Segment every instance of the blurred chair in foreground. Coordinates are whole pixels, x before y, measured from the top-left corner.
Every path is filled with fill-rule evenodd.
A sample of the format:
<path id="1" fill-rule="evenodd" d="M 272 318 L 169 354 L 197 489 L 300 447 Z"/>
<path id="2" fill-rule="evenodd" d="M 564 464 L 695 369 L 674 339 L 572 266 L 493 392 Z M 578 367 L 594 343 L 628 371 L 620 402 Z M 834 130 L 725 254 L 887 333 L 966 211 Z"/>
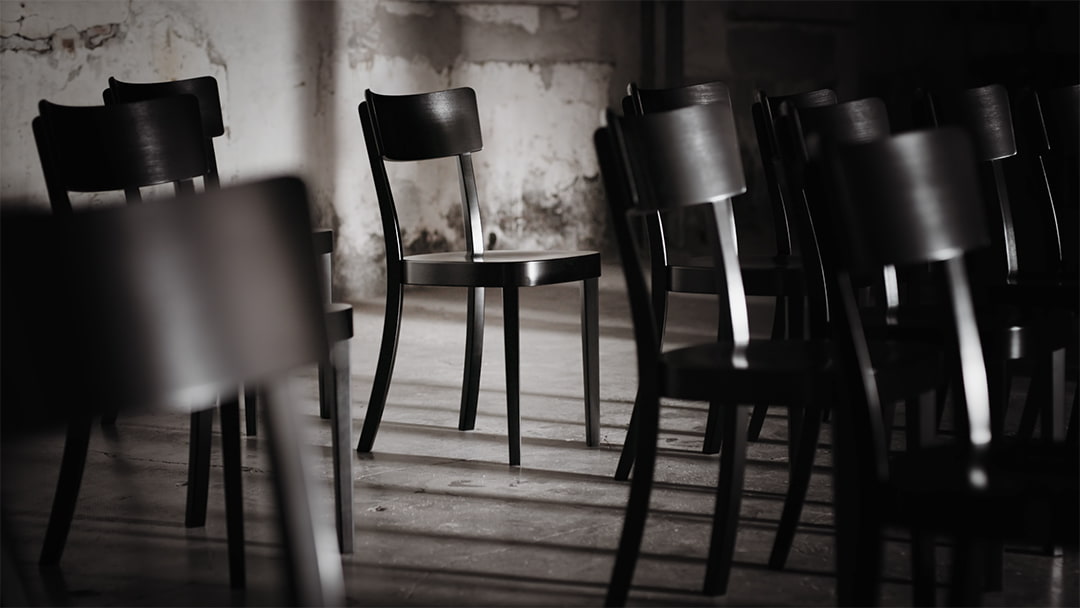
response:
<path id="1" fill-rule="evenodd" d="M 2 247 L 2 427 L 5 433 L 26 432 L 109 410 L 153 409 L 185 412 L 213 405 L 216 395 L 233 390 L 238 383 L 254 381 L 267 388 L 266 405 L 275 487 L 292 593 L 288 603 L 311 605 L 343 605 L 345 597 L 340 557 L 330 528 L 312 519 L 311 504 L 317 492 L 306 476 L 306 456 L 281 375 L 323 357 L 327 347 L 313 257 L 306 189 L 298 179 L 282 178 L 219 191 L 176 203 L 94 210 L 66 216 L 10 215 L 2 218 Z"/>
<path id="2" fill-rule="evenodd" d="M 329 357 L 319 363 L 319 389 L 320 417 L 331 420 L 331 436 L 334 468 L 335 508 L 340 548 L 345 554 L 353 551 L 353 504 L 351 456 L 351 410 L 349 342 L 353 335 L 353 310 L 350 304 L 333 302 L 332 273 L 333 231 L 326 229 L 314 231 L 314 252 L 319 262 L 328 335 L 330 346 Z M 204 189 L 219 188 L 220 181 L 213 139 L 225 134 L 221 101 L 217 81 L 211 75 L 180 80 L 140 83 L 124 82 L 112 77 L 102 95 L 106 104 L 138 102 L 182 95 L 192 95 L 198 103 L 207 162 L 207 172 L 203 177 Z M 208 421 L 193 446 L 192 464 L 200 468 L 200 474 L 189 483 L 189 500 L 186 518 L 188 525 L 204 523 L 208 496 L 210 448 Z M 246 386 L 244 392 L 244 408 L 247 436 L 254 436 L 257 432 L 256 387 Z"/>

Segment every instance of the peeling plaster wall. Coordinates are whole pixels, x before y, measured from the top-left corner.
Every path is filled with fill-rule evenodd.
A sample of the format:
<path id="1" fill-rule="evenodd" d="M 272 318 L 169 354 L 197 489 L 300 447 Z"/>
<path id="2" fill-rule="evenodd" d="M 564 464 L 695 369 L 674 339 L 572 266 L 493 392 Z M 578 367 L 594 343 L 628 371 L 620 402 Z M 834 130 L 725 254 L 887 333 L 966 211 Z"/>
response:
<path id="1" fill-rule="evenodd" d="M 532 3 L 360 1 L 235 2 L 231 1 L 0 2 L 0 197 L 29 197 L 45 205 L 46 197 L 30 126 L 39 99 L 72 105 L 98 104 L 109 76 L 137 82 L 213 75 L 221 88 L 226 134 L 215 143 L 225 184 L 281 173 L 300 174 L 312 188 L 315 222 L 336 229 L 335 286 L 339 298 L 350 299 L 382 292 L 384 252 L 377 203 L 356 110 L 366 88 L 393 95 L 469 85 L 477 91 L 486 148 L 474 157 L 487 242 L 497 248 L 602 248 L 607 214 L 590 137 L 607 105 L 618 102 L 625 84 L 637 74 L 637 5 L 623 2 L 542 2 Z M 442 160 L 434 164 L 394 163 L 391 172 L 406 248 L 411 252 L 464 246 L 456 164 Z"/>

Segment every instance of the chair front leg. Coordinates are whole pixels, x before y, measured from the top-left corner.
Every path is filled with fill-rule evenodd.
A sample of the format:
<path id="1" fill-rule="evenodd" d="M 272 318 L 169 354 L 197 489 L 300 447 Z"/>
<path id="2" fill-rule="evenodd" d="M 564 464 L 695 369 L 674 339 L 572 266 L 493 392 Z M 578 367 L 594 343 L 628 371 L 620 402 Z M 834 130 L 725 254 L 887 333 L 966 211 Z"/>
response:
<path id="1" fill-rule="evenodd" d="M 745 469 L 747 437 L 745 431 L 748 411 L 744 405 L 728 405 L 723 412 L 723 427 L 722 450 L 716 502 L 703 592 L 707 595 L 714 596 L 726 593 L 730 575 L 738 526 L 738 520 Z"/>
<path id="2" fill-rule="evenodd" d="M 769 560 L 769 567 L 773 569 L 782 569 L 790 552 L 810 481 L 822 420 L 822 407 L 819 397 L 815 397 L 807 406 L 801 422 L 800 435 L 796 438 L 793 433 L 788 442 L 796 446 L 795 453 L 789 453 L 790 481 L 777 533 Z"/>
<path id="3" fill-rule="evenodd" d="M 62 461 L 52 508 L 39 561 L 41 565 L 57 565 L 62 555 L 70 528 L 80 488 L 87 457 L 91 428 L 91 419 L 87 417 L 73 417 L 68 425 Z"/>
<path id="4" fill-rule="evenodd" d="M 246 580 L 242 479 L 242 470 L 240 442 L 239 399 L 238 395 L 220 405 L 222 455 L 224 478 L 224 485 L 230 580 L 230 586 L 235 589 L 245 588 Z"/>
<path id="5" fill-rule="evenodd" d="M 504 330 L 506 380 L 507 416 L 509 447 L 509 459 L 511 467 L 520 465 L 521 440 L 520 435 L 520 359 L 518 299 L 518 288 L 509 286 L 503 288 Z"/>
<path id="6" fill-rule="evenodd" d="M 484 324 L 485 292 L 484 288 L 470 288 L 468 293 L 467 310 L 466 342 L 462 393 L 459 420 L 459 430 L 465 431 L 474 429 L 477 412 L 483 346 Z"/>
<path id="7" fill-rule="evenodd" d="M 599 357 L 598 286 L 598 278 L 591 278 L 582 281 L 582 291 L 581 326 L 585 407 L 586 445 L 590 447 L 598 446 L 600 439 Z"/>
<path id="8" fill-rule="evenodd" d="M 356 450 L 362 453 L 371 451 L 381 420 L 387 397 L 397 351 L 402 312 L 403 286 L 399 282 L 387 286 L 386 305 L 383 332 L 377 368 L 361 433 Z"/>
<path id="9" fill-rule="evenodd" d="M 206 519 L 209 484 L 211 437 L 214 409 L 210 408 L 192 412 L 191 417 L 187 496 L 185 519 L 185 527 L 200 527 L 205 525 Z"/>
<path id="10" fill-rule="evenodd" d="M 634 420 L 637 420 L 634 442 L 636 449 L 634 467 L 635 471 L 631 484 L 624 522 L 614 566 L 605 601 L 605 606 L 621 606 L 625 605 L 639 553 L 648 512 L 648 508 L 655 468 L 659 423 L 659 401 L 654 378 L 646 377 L 640 380 L 637 401 L 631 423 L 631 433 L 635 429 Z"/>
<path id="11" fill-rule="evenodd" d="M 285 398 L 289 391 L 277 383 L 269 383 L 266 387 L 264 403 L 266 425 L 270 441 L 270 454 L 273 471 L 275 496 L 278 508 L 279 526 L 285 550 L 285 560 L 289 575 L 290 597 L 285 600 L 286 604 L 309 606 L 345 606 L 345 592 L 340 553 L 335 545 L 333 531 L 323 523 L 323 518 L 313 516 L 311 505 L 321 492 L 306 473 L 313 469 L 308 463 L 307 452 L 301 445 L 298 417 Z"/>
<path id="12" fill-rule="evenodd" d="M 340 553 L 348 554 L 353 552 L 354 540 L 353 497 L 353 472 L 352 457 L 350 453 L 351 437 L 350 353 L 348 340 L 340 340 L 332 344 L 329 367 L 332 373 L 327 378 L 331 381 L 328 387 L 332 409 L 331 414 L 331 433 L 334 477 L 335 517 Z"/>

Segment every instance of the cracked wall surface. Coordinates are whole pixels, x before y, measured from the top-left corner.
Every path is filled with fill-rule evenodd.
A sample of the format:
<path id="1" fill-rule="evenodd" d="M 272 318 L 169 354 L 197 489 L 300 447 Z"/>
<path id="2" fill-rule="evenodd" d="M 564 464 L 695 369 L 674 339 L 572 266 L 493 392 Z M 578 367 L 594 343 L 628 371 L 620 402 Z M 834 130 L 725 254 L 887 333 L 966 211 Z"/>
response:
<path id="1" fill-rule="evenodd" d="M 30 126 L 40 99 L 68 105 L 97 105 L 109 77 L 138 82 L 214 75 L 221 90 L 226 134 L 215 142 L 224 184 L 284 173 L 298 174 L 310 183 L 316 223 L 336 229 L 335 284 L 338 298 L 353 299 L 383 291 L 383 233 L 357 111 L 365 89 L 397 95 L 467 85 L 477 90 L 485 148 L 474 157 L 487 244 L 500 248 L 601 248 L 607 214 L 590 137 L 607 105 L 618 102 L 624 86 L 637 71 L 637 9 L 635 3 L 578 1 L 529 3 L 364 1 L 243 2 L 120 0 L 81 2 L 0 2 L 0 195 L 6 200 L 29 197 L 44 206 L 47 200 Z M 408 252 L 464 247 L 456 165 L 450 160 L 430 164 L 394 163 L 390 171 Z"/>

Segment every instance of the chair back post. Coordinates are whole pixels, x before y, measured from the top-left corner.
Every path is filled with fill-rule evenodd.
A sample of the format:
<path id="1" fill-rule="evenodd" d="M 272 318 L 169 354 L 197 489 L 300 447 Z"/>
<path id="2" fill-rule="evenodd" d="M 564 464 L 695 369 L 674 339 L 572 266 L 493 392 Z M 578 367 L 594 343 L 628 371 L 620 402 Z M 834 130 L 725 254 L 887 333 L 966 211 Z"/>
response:
<path id="1" fill-rule="evenodd" d="M 639 383 L 652 387 L 660 346 L 660 332 L 651 308 L 649 294 L 634 237 L 634 231 L 630 229 L 629 215 L 638 209 L 638 198 L 633 194 L 637 186 L 631 174 L 632 170 L 626 132 L 627 122 L 609 109 L 606 113 L 607 126 L 597 130 L 594 135 L 594 144 L 597 151 L 604 187 L 609 203 L 616 240 L 628 293 L 636 345 Z M 663 288 L 654 284 L 653 289 Z"/>
<path id="2" fill-rule="evenodd" d="M 359 104 L 359 113 L 374 183 L 375 183 L 382 224 L 387 264 L 387 275 L 388 286 L 400 283 L 403 274 L 402 261 L 404 256 L 397 213 L 386 170 L 377 129 L 377 123 L 373 116 L 375 111 L 369 100 Z"/>
<path id="3" fill-rule="evenodd" d="M 39 116 L 32 119 L 32 128 L 39 157 L 40 164 L 46 186 L 52 212 L 59 215 L 64 215 L 72 213 L 73 209 L 67 189 L 63 187 L 57 174 L 52 157 L 53 152 L 46 129 L 44 119 Z"/>
<path id="4" fill-rule="evenodd" d="M 731 197 L 746 190 L 733 113 L 730 104 L 714 103 L 705 105 L 694 105 L 675 110 L 648 114 L 638 119 L 639 141 L 650 189 L 647 205 L 653 208 L 674 207 L 706 203 L 712 203 L 714 221 L 710 223 L 710 231 L 715 235 L 713 240 L 718 291 L 722 306 L 726 305 L 736 365 L 749 343 L 749 326 L 745 292 L 735 246 Z"/>
<path id="5" fill-rule="evenodd" d="M 465 220 L 464 227 L 467 253 L 471 256 L 482 256 L 484 252 L 484 239 L 479 207 L 477 191 L 471 153 L 464 153 L 458 156 L 458 162 L 461 192 L 461 201 L 463 216 Z"/>

